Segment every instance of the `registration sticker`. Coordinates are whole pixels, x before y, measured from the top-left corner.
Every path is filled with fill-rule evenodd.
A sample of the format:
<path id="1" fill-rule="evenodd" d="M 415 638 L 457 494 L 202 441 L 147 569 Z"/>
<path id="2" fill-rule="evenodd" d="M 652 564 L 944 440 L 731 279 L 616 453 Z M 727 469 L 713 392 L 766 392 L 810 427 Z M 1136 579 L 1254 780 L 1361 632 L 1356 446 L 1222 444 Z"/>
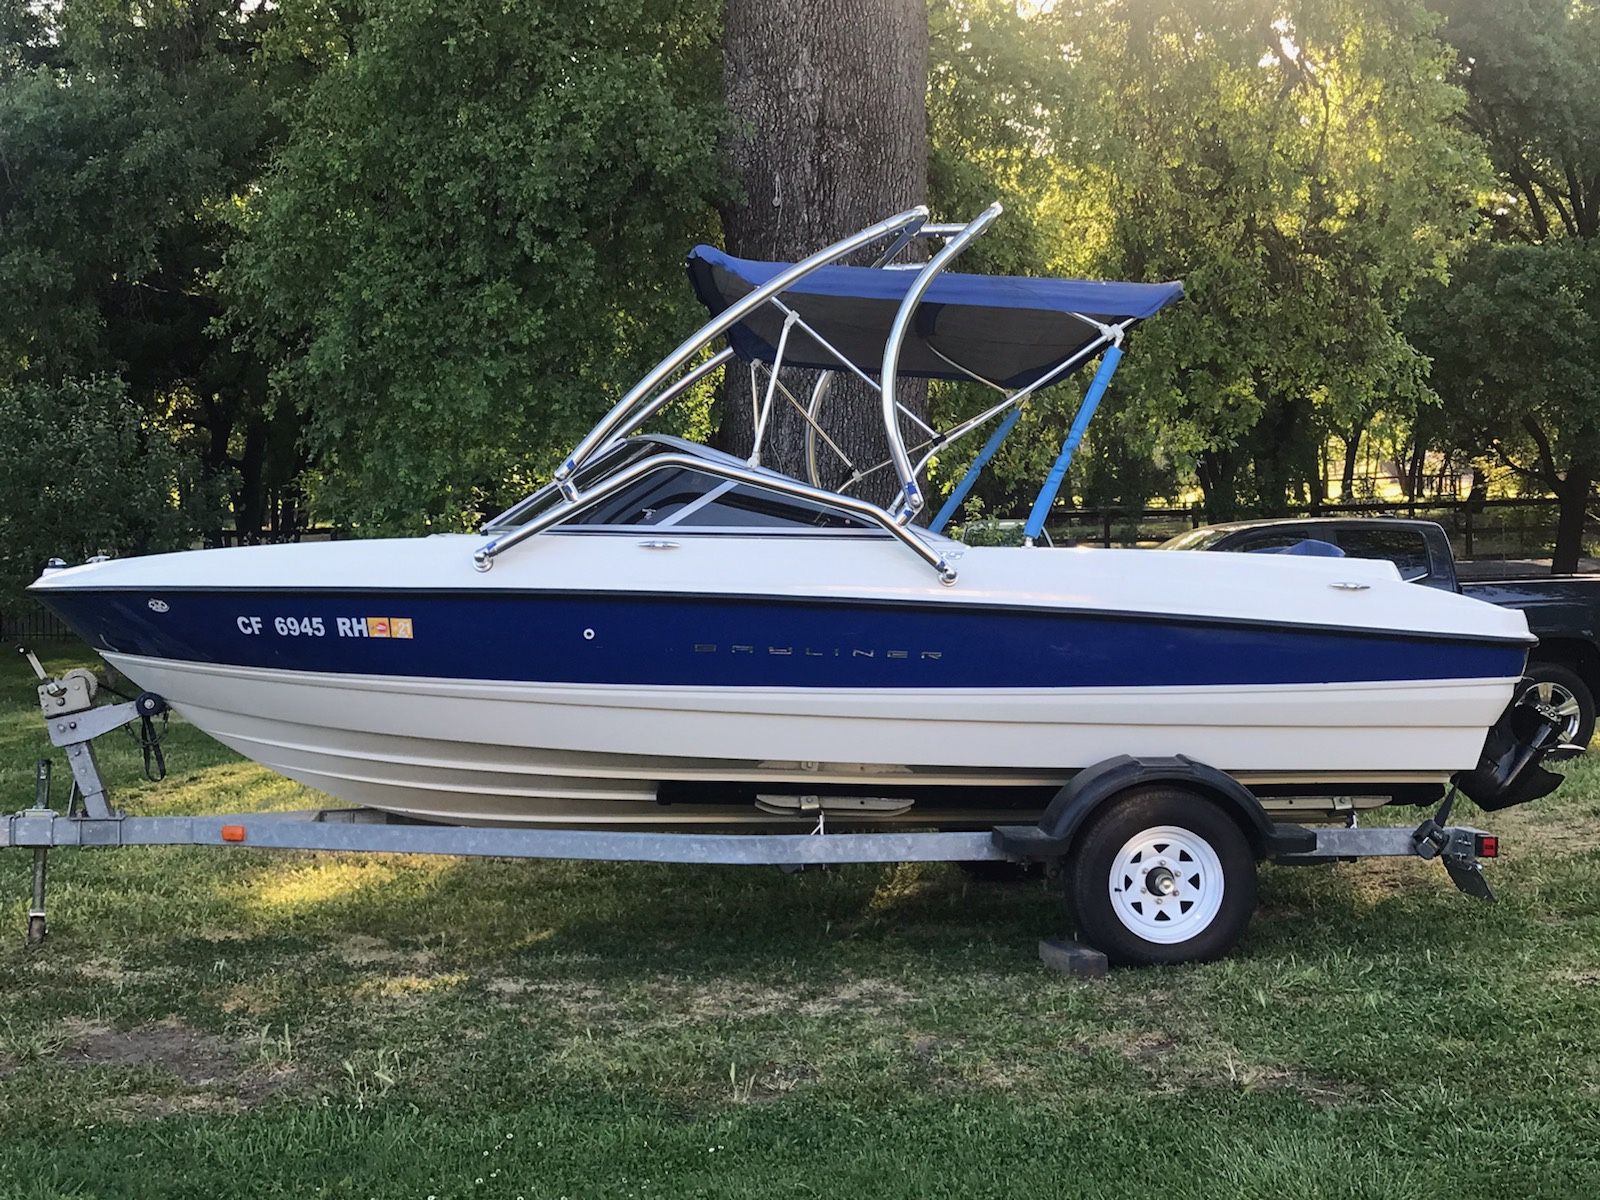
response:
<path id="1" fill-rule="evenodd" d="M 235 618 L 240 633 L 253 636 L 262 636 L 272 632 L 281 637 L 323 637 L 332 634 L 342 638 L 374 638 L 410 640 L 414 638 L 414 623 L 411 617 L 336 617 L 325 619 L 321 616 L 278 616 L 267 623 L 267 618 L 255 615 L 240 615 Z"/>

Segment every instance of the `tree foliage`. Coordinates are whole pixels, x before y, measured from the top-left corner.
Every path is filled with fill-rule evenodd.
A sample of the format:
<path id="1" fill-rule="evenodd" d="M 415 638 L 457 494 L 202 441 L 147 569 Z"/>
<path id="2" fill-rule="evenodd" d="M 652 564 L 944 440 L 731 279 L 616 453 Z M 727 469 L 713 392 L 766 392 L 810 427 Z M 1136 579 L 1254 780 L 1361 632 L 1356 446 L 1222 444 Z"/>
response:
<path id="1" fill-rule="evenodd" d="M 1413 315 L 1447 404 L 1439 428 L 1455 443 L 1475 450 L 1481 463 L 1509 465 L 1518 481 L 1555 494 L 1561 505 L 1552 567 L 1572 571 L 1581 553 L 1585 516 L 1600 469 L 1600 325 L 1596 324 L 1600 231 L 1600 9 L 1563 0 L 1447 0 L 1445 31 L 1457 51 L 1457 75 L 1470 96 L 1466 122 L 1482 139 L 1499 175 L 1500 187 L 1485 195 L 1486 227 L 1494 241 L 1474 246 L 1462 259 L 1450 287 Z"/>
<path id="2" fill-rule="evenodd" d="M 715 193 L 716 58 L 704 0 L 543 2 L 532 0 L 385 0 L 364 10 L 351 52 L 316 79 L 290 137 L 243 214 L 244 241 L 231 260 L 236 324 L 274 364 L 274 392 L 302 412 L 329 510 L 371 528 L 427 521 L 452 529 L 494 507 L 564 450 L 672 340 L 687 318 L 680 255 L 708 230 L 708 199 Z"/>
<path id="3" fill-rule="evenodd" d="M 0 61 L 0 297 L 0 380 L 58 384 L 106 373 L 120 377 L 151 419 L 180 439 L 208 476 L 229 483 L 235 520 L 244 529 L 260 526 L 271 470 L 288 477 L 298 468 L 291 431 L 276 463 L 268 462 L 274 423 L 265 390 L 265 367 L 214 331 L 225 309 L 216 278 L 230 234 L 226 211 L 258 173 L 273 138 L 269 80 L 277 77 L 260 52 L 275 11 L 234 0 L 131 6 L 103 0 L 75 0 L 57 7 L 0 0 L 11 39 Z"/>
<path id="4" fill-rule="evenodd" d="M 1420 282 L 1441 275 L 1447 255 L 1469 227 L 1476 188 L 1486 181 L 1472 143 L 1450 125 L 1463 96 L 1445 77 L 1450 59 L 1419 4 L 1286 3 L 1272 0 L 1106 0 L 1093 5 L 1049 8 L 1032 19 L 998 16 L 1017 28 L 1013 47 L 992 46 L 995 8 L 957 3 L 944 23 L 980 65 L 969 72 L 954 61 L 941 73 L 951 97 L 934 110 L 953 124 L 965 116 L 989 150 L 971 149 L 1002 187 L 1023 192 L 1039 267 L 1136 279 L 1184 278 L 1189 299 L 1141 332 L 1096 434 L 1120 461 L 1161 459 L 1197 473 L 1215 512 L 1280 506 L 1319 480 L 1317 453 L 1328 434 L 1367 420 L 1378 407 L 1407 408 L 1427 399 L 1426 365 L 1406 339 L 1399 317 Z M 970 195 L 974 184 L 956 174 L 956 190 Z M 1054 176 L 1041 188 L 1041 159 Z"/>
<path id="5" fill-rule="evenodd" d="M 0 383 L 0 463 L 5 463 L 4 520 L 0 522 L 0 596 L 16 595 L 52 556 L 76 563 L 99 552 L 123 555 L 181 548 L 193 537 L 215 503 L 192 456 L 182 453 L 165 431 L 154 424 L 121 382 L 103 375 L 85 381 Z"/>
<path id="6" fill-rule="evenodd" d="M 1485 243 L 1473 247 L 1457 264 L 1450 284 L 1417 308 L 1418 339 L 1433 357 L 1436 387 L 1449 398 L 1449 418 L 1456 441 L 1480 447 L 1534 485 L 1530 491 L 1554 493 L 1563 504 L 1556 549 L 1556 568 L 1571 570 L 1580 554 L 1584 514 L 1594 482 L 1600 477 L 1600 409 L 1595 388 L 1600 376 L 1600 242 L 1566 237 L 1547 244 Z"/>
<path id="7" fill-rule="evenodd" d="M 1600 236 L 1600 27 L 1600 9 L 1592 3 L 1567 0 L 1436 0 L 1446 20 L 1444 34 L 1459 54 L 1457 76 L 1470 96 L 1467 123 L 1482 139 L 1502 177 L 1506 194 L 1491 211 L 1500 237 L 1541 241 L 1560 235 L 1589 238 Z"/>

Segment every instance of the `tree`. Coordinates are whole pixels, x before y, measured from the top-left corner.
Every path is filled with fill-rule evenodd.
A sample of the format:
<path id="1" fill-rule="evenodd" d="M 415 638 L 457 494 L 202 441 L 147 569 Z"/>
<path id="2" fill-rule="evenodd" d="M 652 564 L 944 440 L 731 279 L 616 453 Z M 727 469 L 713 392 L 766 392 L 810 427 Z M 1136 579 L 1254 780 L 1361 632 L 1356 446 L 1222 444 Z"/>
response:
<path id="1" fill-rule="evenodd" d="M 1083 202 L 1088 199 L 1069 176 L 1068 149 L 1077 135 L 1076 123 L 1094 99 L 1076 53 L 1060 40 L 1061 27 L 1036 13 L 1030 17 L 1012 0 L 934 0 L 931 7 L 928 107 L 930 145 L 929 194 L 938 217 L 977 213 L 996 199 L 1004 204 L 1006 215 L 964 254 L 961 269 L 1016 274 L 1050 271 L 1069 275 L 1091 270 L 1105 229 L 1104 213 Z"/>
<path id="2" fill-rule="evenodd" d="M 1488 448 L 1514 472 L 1557 496 L 1560 505 L 1552 568 L 1560 573 L 1575 570 L 1580 553 L 1587 506 L 1600 464 L 1600 242 L 1567 237 L 1543 245 L 1488 243 L 1476 244 L 1455 266 L 1450 284 L 1416 308 L 1417 338 L 1433 359 L 1435 385 L 1447 399 L 1446 411 L 1460 441 Z"/>
<path id="3" fill-rule="evenodd" d="M 121 381 L 103 376 L 85 381 L 0 383 L 0 461 L 5 463 L 0 490 L 0 612 L 4 611 L 52 556 L 75 563 L 100 552 L 123 555 L 182 548 L 212 515 L 215 500 L 199 477 L 198 463 L 183 453 L 130 396 Z"/>
<path id="4" fill-rule="evenodd" d="M 312 83 L 292 132 L 243 214 L 244 241 L 229 261 L 237 321 L 273 364 L 273 394 L 304 414 L 327 507 L 369 530 L 426 523 L 460 529 L 532 483 L 693 320 L 678 255 L 708 229 L 708 198 L 717 188 L 715 40 L 706 0 L 503 0 L 385 0 L 366 7 L 349 52 Z"/>
<path id="5" fill-rule="evenodd" d="M 723 77 L 728 116 L 724 153 L 739 194 L 720 205 L 727 249 L 738 256 L 789 261 L 926 199 L 928 153 L 926 114 L 928 19 L 926 0 L 728 0 L 723 36 Z M 859 469 L 877 465 L 887 456 L 875 391 L 846 375 L 835 379 L 820 418 L 832 437 Z M 791 405 L 777 402 L 766 432 L 761 461 L 781 471 L 805 479 L 804 419 Z M 748 456 L 754 432 L 746 374 L 729 371 L 718 439 L 727 449 Z M 869 498 L 885 502 L 898 490 L 891 468 L 877 472 L 854 490 Z M 898 394 L 920 416 L 925 410 L 925 391 L 906 380 Z M 824 449 L 825 482 L 836 486 L 850 473 Z M 811 390 L 807 384 L 794 390 L 803 400 Z"/>
<path id="6" fill-rule="evenodd" d="M 1216 0 L 1206 5 L 1163 2 L 1117 5 L 1099 61 L 1111 120 L 1102 155 L 1112 164 L 1104 193 L 1114 224 L 1107 264 L 1137 277 L 1168 275 L 1186 278 L 1190 299 L 1144 334 L 1126 385 L 1165 427 L 1168 449 L 1192 458 L 1214 516 L 1243 505 L 1270 511 L 1321 495 L 1317 454 L 1329 432 L 1359 429 L 1379 406 L 1403 407 L 1424 397 L 1425 365 L 1404 337 L 1399 315 L 1418 284 L 1441 272 L 1445 254 L 1470 223 L 1475 171 L 1470 145 L 1442 133 L 1462 98 L 1441 76 L 1448 59 L 1425 12 L 1415 5 L 1281 4 L 1259 0 Z"/>
<path id="7" fill-rule="evenodd" d="M 273 136 L 267 73 L 256 59 L 277 10 L 237 0 L 196 0 L 137 8 L 91 0 L 49 6 L 3 0 L 0 27 L 12 34 L 0 56 L 0 291 L 0 380 L 31 380 L 56 385 L 106 372 L 121 377 L 152 419 L 184 436 L 210 476 L 231 482 L 235 521 L 244 532 L 261 528 L 272 483 L 294 473 L 296 430 L 284 430 L 266 402 L 264 366 L 215 332 L 224 309 L 215 278 L 231 233 L 223 215 L 259 169 Z"/>
<path id="8" fill-rule="evenodd" d="M 1475 246 L 1459 266 L 1453 286 L 1418 316 L 1450 418 L 1445 427 L 1492 449 L 1517 475 L 1555 493 L 1559 505 L 1552 569 L 1570 572 L 1582 553 L 1584 519 L 1600 464 L 1597 329 L 1596 263 L 1600 261 L 1600 110 L 1600 12 L 1591 5 L 1552 0 L 1445 0 L 1445 33 L 1458 52 L 1457 76 L 1471 98 L 1463 119 L 1483 140 L 1503 184 L 1486 202 L 1489 234 L 1503 245 Z"/>
<path id="9" fill-rule="evenodd" d="M 1322 449 L 1330 432 L 1356 441 L 1379 412 L 1403 413 L 1429 400 L 1425 362 L 1407 342 L 1400 315 L 1419 284 L 1437 275 L 1471 223 L 1476 193 L 1489 179 L 1471 138 L 1450 127 L 1465 98 L 1448 79 L 1451 55 L 1435 34 L 1436 21 L 1415 1 L 1383 6 L 1250 0 L 1107 0 L 1086 6 L 1042 6 L 1026 17 L 1000 0 L 945 0 L 935 7 L 933 90 L 936 184 L 965 196 L 991 189 L 1025 216 L 1018 244 L 1000 247 L 1006 269 L 1146 280 L 1183 277 L 1188 298 L 1139 332 L 1091 434 L 1079 484 L 1136 501 L 1163 476 L 1142 466 L 1152 461 L 1199 480 L 1214 518 L 1320 498 Z M 1022 428 L 1062 425 L 1080 393 L 1071 384 L 1041 395 Z M 1120 458 L 1142 464 L 1120 487 L 1106 468 Z M 1002 476 L 1030 455 L 1009 446 L 995 466 Z"/>
<path id="10" fill-rule="evenodd" d="M 1444 35 L 1459 53 L 1457 75 L 1470 98 L 1465 122 L 1482 138 L 1507 188 L 1490 211 L 1499 237 L 1542 242 L 1556 236 L 1600 238 L 1600 56 L 1600 8 L 1567 0 L 1434 0 L 1445 19 Z"/>

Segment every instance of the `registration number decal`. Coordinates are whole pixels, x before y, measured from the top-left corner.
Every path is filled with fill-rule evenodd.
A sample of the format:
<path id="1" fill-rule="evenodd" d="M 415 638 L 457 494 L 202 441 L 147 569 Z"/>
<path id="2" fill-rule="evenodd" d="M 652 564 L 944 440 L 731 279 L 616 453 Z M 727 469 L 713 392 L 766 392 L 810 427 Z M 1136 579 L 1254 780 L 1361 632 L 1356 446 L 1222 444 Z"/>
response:
<path id="1" fill-rule="evenodd" d="M 337 636 L 345 638 L 414 639 L 413 618 L 391 616 L 365 617 L 280 616 L 270 619 L 252 615 L 238 615 L 235 624 L 241 633 L 253 636 L 270 635 L 293 638 Z"/>

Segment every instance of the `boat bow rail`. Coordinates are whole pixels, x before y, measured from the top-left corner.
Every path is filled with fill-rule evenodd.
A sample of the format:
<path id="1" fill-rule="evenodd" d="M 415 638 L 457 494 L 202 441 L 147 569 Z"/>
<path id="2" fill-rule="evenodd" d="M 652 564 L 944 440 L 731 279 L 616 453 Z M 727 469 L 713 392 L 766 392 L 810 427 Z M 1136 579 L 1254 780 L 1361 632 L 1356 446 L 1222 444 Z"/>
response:
<path id="1" fill-rule="evenodd" d="M 981 427 L 1000 422 L 931 526 L 941 532 L 1014 424 L 1026 400 L 1099 356 L 1101 362 L 1028 521 L 1031 546 L 1120 358 L 1128 330 L 1183 294 L 1180 283 L 1136 284 L 952 274 L 946 270 L 1003 212 L 995 203 L 965 224 L 931 224 L 920 206 L 885 219 L 794 264 L 748 261 L 702 245 L 689 254 L 689 278 L 712 317 L 629 390 L 571 452 L 545 486 L 484 525 L 491 538 L 474 551 L 474 566 L 487 572 L 498 556 L 618 491 L 617 475 L 579 482 L 606 452 L 711 373 L 738 360 L 748 367 L 755 433 L 746 463 L 695 464 L 704 473 L 847 511 L 888 531 L 932 567 L 946 585 L 958 578 L 950 560 L 909 528 L 926 506 L 920 481 L 937 454 Z M 887 457 L 870 467 L 855 463 L 823 426 L 821 405 L 841 371 L 878 393 Z M 998 393 L 1001 399 L 945 430 L 936 430 L 897 395 L 899 380 L 909 378 L 975 382 Z M 806 482 L 759 469 L 773 407 L 780 402 L 792 405 L 805 422 Z M 870 477 L 887 469 L 897 478 L 895 499 L 887 508 L 848 493 Z M 837 489 L 824 488 L 819 452 L 824 445 L 848 473 Z M 896 261 L 918 239 L 944 239 L 944 245 L 924 264 Z M 786 369 L 819 373 L 804 403 L 781 377 Z M 627 482 L 682 462 L 659 458 L 622 470 Z M 850 257 L 888 243 L 869 267 L 842 265 Z M 905 426 L 917 430 L 908 446 Z"/>

